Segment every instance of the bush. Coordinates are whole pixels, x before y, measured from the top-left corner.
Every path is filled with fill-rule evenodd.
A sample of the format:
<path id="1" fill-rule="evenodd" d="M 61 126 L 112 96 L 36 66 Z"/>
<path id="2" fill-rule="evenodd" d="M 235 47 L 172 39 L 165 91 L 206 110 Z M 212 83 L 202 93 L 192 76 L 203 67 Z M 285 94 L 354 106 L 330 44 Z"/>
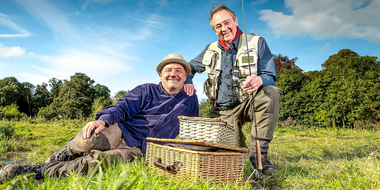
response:
<path id="1" fill-rule="evenodd" d="M 21 112 L 18 110 L 19 108 L 16 104 L 12 104 L 4 107 L 0 107 L 0 119 L 4 118 L 8 120 L 20 120 L 22 118 L 28 117 L 27 116 L 26 114 Z"/>
<path id="2" fill-rule="evenodd" d="M 46 106 L 48 107 L 44 107 L 40 108 L 39 112 L 38 113 L 38 117 L 43 118 L 47 120 L 52 120 L 52 119 L 57 117 L 58 116 L 57 112 L 53 109 L 52 110 L 52 106 Z"/>
<path id="3" fill-rule="evenodd" d="M 1 122 L 0 125 L 0 139 L 11 139 L 12 137 L 15 133 L 14 126 L 13 127 L 10 123 L 6 122 Z"/>

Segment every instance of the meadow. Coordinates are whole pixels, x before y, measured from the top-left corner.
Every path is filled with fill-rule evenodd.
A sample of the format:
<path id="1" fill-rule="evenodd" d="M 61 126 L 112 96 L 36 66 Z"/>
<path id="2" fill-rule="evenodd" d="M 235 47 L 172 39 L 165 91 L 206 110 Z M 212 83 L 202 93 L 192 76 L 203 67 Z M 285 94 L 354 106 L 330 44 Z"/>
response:
<path id="1" fill-rule="evenodd" d="M 0 189 L 260 189 L 380 189 L 380 135 L 378 129 L 343 129 L 294 126 L 279 126 L 275 131 L 274 138 L 270 146 L 269 160 L 277 167 L 277 173 L 273 176 L 265 177 L 263 181 L 244 180 L 244 185 L 231 184 L 215 185 L 205 181 L 192 182 L 181 179 L 169 179 L 158 175 L 146 166 L 143 159 L 129 163 L 122 163 L 118 165 L 104 170 L 99 166 L 97 171 L 87 176 L 83 176 L 73 173 L 59 179 L 54 177 L 38 181 L 33 179 L 30 175 L 22 175 L 10 181 L 0 184 Z M 2 161 L 0 165 L 12 163 L 25 163 L 44 162 L 50 155 L 64 146 L 69 138 L 79 132 L 88 120 L 71 120 L 49 121 L 28 119 L 24 121 L 0 121 L 0 152 Z M 253 173 L 246 158 L 244 172 L 247 178 Z M 245 132 L 249 131 L 249 126 L 245 126 Z"/>

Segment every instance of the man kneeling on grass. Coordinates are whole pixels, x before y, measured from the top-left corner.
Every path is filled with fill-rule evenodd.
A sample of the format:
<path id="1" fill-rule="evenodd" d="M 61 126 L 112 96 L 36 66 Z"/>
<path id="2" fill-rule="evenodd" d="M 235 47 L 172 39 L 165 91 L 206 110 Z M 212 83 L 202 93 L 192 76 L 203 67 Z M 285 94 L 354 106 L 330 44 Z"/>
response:
<path id="1" fill-rule="evenodd" d="M 0 182 L 13 178 L 20 174 L 35 173 L 34 177 L 37 179 L 42 179 L 45 173 L 48 176 L 62 176 L 70 172 L 75 171 L 85 175 L 91 173 L 95 168 L 97 164 L 96 160 L 106 159 L 106 164 L 115 164 L 120 160 L 126 161 L 136 159 L 145 153 L 146 145 L 146 137 L 165 138 L 175 138 L 179 132 L 179 121 L 176 117 L 182 115 L 192 117 L 197 117 L 199 112 L 197 95 L 189 96 L 183 90 L 184 82 L 189 74 L 191 69 L 189 64 L 178 54 L 169 54 L 159 63 L 156 69 L 161 81 L 158 85 L 149 83 L 138 86 L 121 99 L 114 105 L 109 106 L 105 109 L 98 112 L 95 117 L 95 121 L 87 123 L 77 135 L 69 140 L 68 144 L 62 149 L 50 156 L 45 163 L 39 163 L 23 165 L 8 165 L 3 167 L 0 171 Z"/>

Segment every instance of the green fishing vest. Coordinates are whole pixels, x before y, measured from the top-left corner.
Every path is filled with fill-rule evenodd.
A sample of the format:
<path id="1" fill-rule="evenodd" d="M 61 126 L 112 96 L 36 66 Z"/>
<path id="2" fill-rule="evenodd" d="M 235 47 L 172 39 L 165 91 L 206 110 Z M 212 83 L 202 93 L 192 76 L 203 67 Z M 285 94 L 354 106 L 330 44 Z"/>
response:
<path id="1" fill-rule="evenodd" d="M 251 74 L 257 74 L 258 53 L 257 50 L 258 45 L 258 41 L 261 36 L 253 34 L 247 34 L 247 40 L 245 38 L 245 34 L 242 34 L 239 39 L 235 63 L 234 63 L 233 67 L 237 66 L 239 72 L 238 83 L 238 87 L 235 88 L 239 101 L 242 102 L 248 98 L 249 94 L 242 89 L 243 83 L 249 75 L 249 65 L 251 66 Z M 202 63 L 205 65 L 205 71 L 208 75 L 208 79 L 204 82 L 204 91 L 206 95 L 209 99 L 216 99 L 217 96 L 219 77 L 221 69 L 221 50 L 218 46 L 218 42 L 216 41 L 209 46 L 203 57 Z M 249 64 L 248 59 L 248 53 L 249 52 L 249 56 L 250 64 Z M 248 52 L 247 53 L 247 42 L 248 40 Z"/>

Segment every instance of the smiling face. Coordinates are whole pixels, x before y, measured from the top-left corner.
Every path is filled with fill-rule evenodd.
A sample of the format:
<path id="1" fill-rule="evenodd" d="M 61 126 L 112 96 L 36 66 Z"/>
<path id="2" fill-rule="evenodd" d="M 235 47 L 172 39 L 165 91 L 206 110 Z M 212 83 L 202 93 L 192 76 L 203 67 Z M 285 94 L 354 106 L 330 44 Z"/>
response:
<path id="1" fill-rule="evenodd" d="M 217 12 L 212 16 L 211 23 L 216 34 L 223 41 L 228 45 L 232 43 L 235 38 L 237 31 L 238 21 L 233 19 L 233 18 L 229 12 L 225 10 L 221 10 Z"/>
<path id="2" fill-rule="evenodd" d="M 160 78 L 161 79 L 163 88 L 169 93 L 172 94 L 178 93 L 182 88 L 187 77 L 187 74 L 184 68 L 181 64 L 175 63 L 167 63 L 162 69 L 159 74 Z"/>

